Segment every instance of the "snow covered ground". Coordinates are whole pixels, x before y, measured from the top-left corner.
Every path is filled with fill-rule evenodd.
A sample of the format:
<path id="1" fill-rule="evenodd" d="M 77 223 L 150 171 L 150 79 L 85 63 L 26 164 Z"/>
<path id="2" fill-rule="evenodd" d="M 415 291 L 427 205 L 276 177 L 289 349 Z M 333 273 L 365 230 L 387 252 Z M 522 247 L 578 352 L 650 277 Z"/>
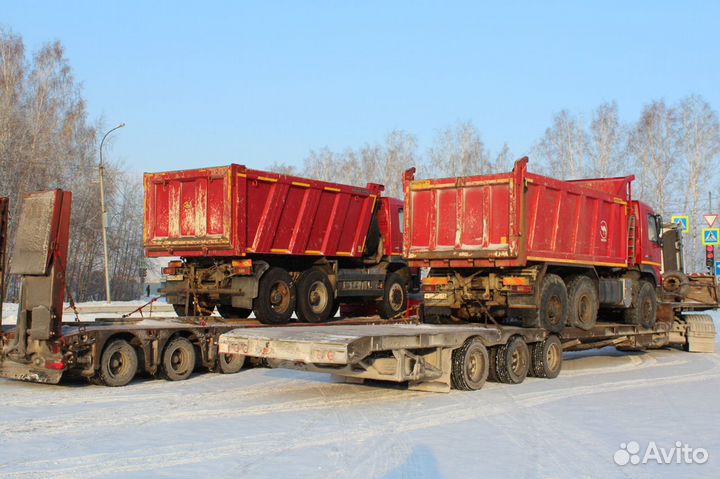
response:
<path id="1" fill-rule="evenodd" d="M 52 386 L 0 380 L 0 477 L 43 477 L 213 476 L 227 477 L 426 477 L 535 476 L 720 477 L 720 355 L 664 350 L 641 353 L 621 353 L 609 348 L 598 351 L 566 354 L 562 375 L 555 380 L 527 379 L 522 385 L 509 386 L 489 383 L 480 392 L 416 393 L 391 385 L 353 385 L 334 382 L 329 376 L 278 369 L 247 369 L 236 375 L 200 374 L 178 383 L 144 379 L 118 389 L 75 383 Z M 671 449 L 677 441 L 709 452 L 706 464 L 616 464 L 612 458 L 622 445 L 637 441 L 643 453 L 652 440 L 658 448 Z"/>

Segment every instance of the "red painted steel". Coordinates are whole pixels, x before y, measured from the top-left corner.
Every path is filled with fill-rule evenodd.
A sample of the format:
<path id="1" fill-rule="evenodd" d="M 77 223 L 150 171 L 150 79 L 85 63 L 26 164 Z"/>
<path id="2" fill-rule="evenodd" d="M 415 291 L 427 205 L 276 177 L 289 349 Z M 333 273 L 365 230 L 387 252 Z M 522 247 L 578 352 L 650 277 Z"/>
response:
<path id="1" fill-rule="evenodd" d="M 410 266 L 461 267 L 525 266 L 530 262 L 557 262 L 626 267 L 628 259 L 628 217 L 631 213 L 630 185 L 634 177 L 572 181 L 561 181 L 527 172 L 527 158 L 517 162 L 512 173 L 431 180 L 412 180 L 412 173 L 407 174 L 405 188 L 406 231 L 404 249 Z"/>
<path id="2" fill-rule="evenodd" d="M 240 164 L 221 167 L 145 174 L 145 218 L 144 243 L 148 257 L 174 256 L 240 256 L 254 254 L 322 255 L 332 257 L 361 257 L 375 203 L 382 191 L 382 185 L 369 184 L 363 188 L 319 181 L 249 169 Z"/>

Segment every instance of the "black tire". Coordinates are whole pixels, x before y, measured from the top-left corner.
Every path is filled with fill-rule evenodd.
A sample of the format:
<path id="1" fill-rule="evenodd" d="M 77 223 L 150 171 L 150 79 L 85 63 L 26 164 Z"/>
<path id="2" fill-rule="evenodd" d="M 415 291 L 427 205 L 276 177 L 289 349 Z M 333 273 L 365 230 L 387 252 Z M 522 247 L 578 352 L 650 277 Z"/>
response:
<path id="1" fill-rule="evenodd" d="M 276 267 L 270 267 L 263 275 L 260 279 L 258 295 L 253 302 L 253 311 L 257 319 L 264 324 L 283 324 L 288 322 L 292 316 L 296 303 L 296 291 L 295 286 L 290 276 L 286 270 Z"/>
<path id="2" fill-rule="evenodd" d="M 599 305 L 598 291 L 593 280 L 586 276 L 581 275 L 571 277 L 567 282 L 568 306 L 568 325 L 574 327 L 587 331 L 594 327 L 597 321 Z"/>
<path id="3" fill-rule="evenodd" d="M 640 280 L 630 308 L 625 309 L 624 314 L 625 323 L 641 326 L 645 328 L 650 329 L 654 327 L 656 322 L 657 304 L 657 299 L 654 286 L 649 282 L 644 280 Z"/>
<path id="4" fill-rule="evenodd" d="M 230 354 L 219 353 L 218 358 L 218 369 L 221 373 L 226 374 L 234 374 L 240 371 L 244 365 L 246 358 L 244 355 Z"/>
<path id="5" fill-rule="evenodd" d="M 531 369 L 532 375 L 536 377 L 552 379 L 558 376 L 562 367 L 562 345 L 559 338 L 555 335 L 549 335 L 544 341 L 538 342 L 531 345 Z"/>
<path id="6" fill-rule="evenodd" d="M 297 297 L 295 310 L 300 321 L 314 323 L 325 322 L 330 318 L 335 306 L 334 292 L 330 281 L 327 274 L 323 270 L 316 268 L 312 268 L 302 273 L 297 283 Z"/>
<path id="7" fill-rule="evenodd" d="M 534 311 L 529 311 L 523 314 L 523 327 L 539 327 L 554 333 L 559 333 L 565 327 L 568 317 L 568 300 L 567 289 L 562 279 L 558 276 L 554 274 L 546 274 L 542 282 L 540 293 L 538 309 Z"/>
<path id="8" fill-rule="evenodd" d="M 160 370 L 161 376 L 166 379 L 172 381 L 178 381 L 187 379 L 194 372 L 196 364 L 196 353 L 193 344 L 187 339 L 183 337 L 176 337 L 168 342 L 165 348 L 161 359 Z"/>
<path id="9" fill-rule="evenodd" d="M 519 384 L 525 379 L 529 371 L 531 361 L 529 349 L 522 337 L 518 336 L 514 336 L 505 344 L 498 347 L 495 357 L 495 366 L 498 382 L 510 384 Z"/>
<path id="10" fill-rule="evenodd" d="M 115 339 L 108 343 L 104 349 L 100 361 L 100 366 L 97 377 L 100 383 L 112 387 L 119 387 L 127 385 L 135 376 L 138 370 L 138 356 L 134 347 L 125 340 L 119 339 Z"/>
<path id="11" fill-rule="evenodd" d="M 186 315 L 185 303 L 177 304 L 173 304 L 174 309 L 178 317 L 191 316 L 189 317 L 197 316 L 201 316 L 205 314 L 199 314 L 196 307 L 195 301 L 192 295 L 191 295 L 188 306 L 187 314 Z M 215 306 L 213 304 L 209 303 L 207 297 L 202 294 L 198 299 L 199 305 L 201 309 L 204 309 L 207 315 L 211 315 Z"/>
<path id="12" fill-rule="evenodd" d="M 341 304 L 337 297 L 333 302 L 333 306 L 330 313 L 329 318 L 330 319 L 332 320 L 337 314 L 340 308 Z"/>
<path id="13" fill-rule="evenodd" d="M 489 369 L 489 361 L 487 349 L 478 338 L 469 338 L 461 347 L 453 351 L 452 356 L 451 382 L 454 389 L 469 391 L 481 389 L 487 380 Z"/>
<path id="14" fill-rule="evenodd" d="M 252 309 L 240 308 L 234 307 L 230 305 L 219 304 L 217 307 L 218 312 L 223 318 L 228 319 L 245 319 L 249 317 L 252 312 Z"/>
<path id="15" fill-rule="evenodd" d="M 173 304 L 173 307 L 177 316 L 180 317 L 191 316 L 195 316 L 195 309 L 194 304 L 191 303 L 188 308 L 187 315 L 186 312 L 185 304 Z"/>
<path id="16" fill-rule="evenodd" d="M 498 378 L 497 367 L 497 353 L 500 346 L 496 346 L 488 348 L 489 364 L 489 368 L 488 381 L 495 382 L 500 382 Z"/>
<path id="17" fill-rule="evenodd" d="M 394 317 L 406 310 L 407 306 L 407 290 L 405 282 L 399 274 L 395 273 L 388 273 L 386 277 L 383 298 L 379 305 L 380 316 L 385 319 Z"/>

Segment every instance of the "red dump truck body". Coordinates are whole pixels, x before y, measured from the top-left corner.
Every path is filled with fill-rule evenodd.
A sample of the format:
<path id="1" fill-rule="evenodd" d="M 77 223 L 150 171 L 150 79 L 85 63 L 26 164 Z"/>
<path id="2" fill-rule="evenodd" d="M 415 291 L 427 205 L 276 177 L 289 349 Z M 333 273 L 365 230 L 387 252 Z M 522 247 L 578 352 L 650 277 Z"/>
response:
<path id="1" fill-rule="evenodd" d="M 145 174 L 145 219 L 144 242 L 149 257 L 178 256 L 244 256 L 249 253 L 261 254 L 322 255 L 332 257 L 361 257 L 375 203 L 382 190 L 382 186 L 370 184 L 365 188 L 311 180 L 268 172 L 253 170 L 234 164 L 230 166 Z"/>
<path id="2" fill-rule="evenodd" d="M 402 200 L 381 196 L 383 185 L 369 184 L 364 188 L 248 169 L 244 166 L 234 164 L 229 166 L 145 174 L 145 216 L 144 245 L 148 257 L 174 257 L 163 270 L 165 284 L 161 291 L 181 316 L 209 315 L 215 308 L 225 318 L 244 318 L 253 313 L 262 322 L 277 324 L 289 321 L 294 312 L 301 321 L 320 322 L 327 320 L 343 305 L 378 311 L 385 317 L 393 317 L 406 309 L 407 289 L 412 277 L 402 256 Z"/>
<path id="3" fill-rule="evenodd" d="M 522 162 L 511 173 L 443 179 L 408 181 L 406 191 L 406 224 L 405 251 L 410 263 L 415 266 L 452 267 L 493 267 L 497 266 L 524 267 L 528 262 L 547 261 L 562 263 L 583 263 L 601 266 L 627 267 L 628 257 L 628 207 L 632 177 L 574 181 L 561 181 L 527 172 L 526 162 Z"/>

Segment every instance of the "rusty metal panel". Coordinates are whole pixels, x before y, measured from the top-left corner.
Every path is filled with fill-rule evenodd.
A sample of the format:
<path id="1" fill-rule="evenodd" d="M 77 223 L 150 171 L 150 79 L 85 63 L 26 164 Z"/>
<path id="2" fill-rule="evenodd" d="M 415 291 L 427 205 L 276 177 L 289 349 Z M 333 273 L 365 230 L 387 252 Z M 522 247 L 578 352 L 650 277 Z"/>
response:
<path id="1" fill-rule="evenodd" d="M 517 162 L 511 173 L 430 180 L 414 180 L 411 173 L 406 174 L 405 189 L 406 228 L 405 253 L 412 266 L 437 266 L 439 261 L 447 262 L 446 267 L 511 266 L 523 266 L 532 261 L 590 264 L 610 266 L 627 266 L 627 254 L 630 177 L 609 179 L 606 185 L 602 179 L 583 181 L 561 181 L 527 172 L 527 158 Z M 626 192 L 622 197 L 615 192 Z"/>
<path id="2" fill-rule="evenodd" d="M 180 252 L 185 249 L 212 248 L 217 250 L 234 251 L 243 246 L 238 244 L 232 234 L 232 174 L 231 167 L 221 167 L 162 173 L 145 174 L 145 218 L 144 241 L 148 251 Z"/>
<path id="3" fill-rule="evenodd" d="M 382 190 L 381 185 L 368 185 L 367 189 L 248 169 L 238 164 L 225 167 L 152 174 L 145 174 L 145 245 L 148 256 L 240 256 L 250 254 L 313 255 L 362 257 L 363 248 L 376 201 Z"/>
<path id="4" fill-rule="evenodd" d="M 38 275 L 46 275 L 51 257 L 51 239 L 54 232 L 53 227 L 57 228 L 57 223 L 53 221 L 58 197 L 58 191 L 49 191 L 45 192 L 31 193 L 23 198 L 19 223 L 12 255 L 12 262 L 10 270 L 11 274 Z"/>

